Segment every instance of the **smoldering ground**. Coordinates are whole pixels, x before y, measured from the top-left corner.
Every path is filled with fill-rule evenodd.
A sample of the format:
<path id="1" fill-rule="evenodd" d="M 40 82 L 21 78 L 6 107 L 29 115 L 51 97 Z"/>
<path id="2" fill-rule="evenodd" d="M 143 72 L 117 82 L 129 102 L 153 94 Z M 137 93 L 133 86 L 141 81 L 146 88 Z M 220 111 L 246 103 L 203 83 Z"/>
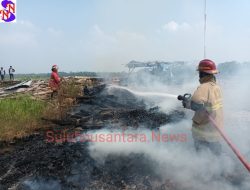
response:
<path id="1" fill-rule="evenodd" d="M 199 83 L 197 74 L 191 79 L 179 84 L 166 84 L 153 79 L 150 75 L 146 80 L 148 84 L 143 85 L 134 81 L 133 85 L 120 88 L 113 86 L 107 88 L 97 97 L 82 104 L 74 111 L 73 120 L 80 118 L 78 125 L 85 133 L 94 134 L 112 134 L 125 132 L 131 134 L 145 134 L 150 141 L 153 131 L 162 134 L 186 134 L 186 139 L 180 139 L 176 141 L 161 141 L 117 142 L 113 141 L 103 142 L 97 141 L 91 142 L 65 143 L 57 145 L 44 143 L 42 137 L 28 137 L 24 147 L 20 147 L 14 154 L 2 156 L 0 162 L 3 166 L 3 171 L 0 179 L 6 187 L 13 187 L 19 179 L 24 186 L 21 190 L 46 189 L 50 190 L 59 189 L 156 189 L 206 189 L 215 189 L 244 190 L 249 189 L 249 176 L 247 172 L 225 143 L 223 143 L 223 153 L 221 157 L 217 158 L 207 150 L 199 154 L 195 152 L 190 131 L 192 124 L 191 120 L 193 112 L 182 108 L 181 102 L 162 94 L 168 93 L 176 95 L 194 91 Z M 248 90 L 243 86 L 247 84 L 247 77 L 242 81 L 242 76 L 235 74 L 225 77 L 222 71 L 218 78 L 224 92 L 225 128 L 228 135 L 239 148 L 241 152 L 249 157 L 248 139 L 249 129 L 247 128 L 249 111 L 248 102 L 243 99 Z M 182 114 L 173 114 L 182 116 L 177 119 L 169 119 L 171 110 L 177 110 L 186 113 L 184 118 Z M 98 127 L 97 122 L 101 122 L 102 130 Z M 231 84 L 236 82 L 233 89 Z M 237 96 L 239 101 L 234 100 Z M 76 127 L 74 122 L 72 128 Z M 155 111 L 155 106 L 159 106 Z"/>
<path id="2" fill-rule="evenodd" d="M 185 110 L 188 116 L 188 119 L 175 124 L 169 124 L 160 128 L 161 133 L 176 133 L 181 132 L 187 134 L 187 143 L 182 143 L 178 142 L 172 143 L 171 142 L 165 143 L 161 142 L 153 143 L 98 143 L 92 143 L 89 147 L 92 157 L 99 161 L 103 162 L 108 155 L 120 155 L 127 156 L 134 153 L 143 154 L 145 158 L 150 158 L 152 166 L 155 172 L 160 175 L 162 180 L 171 179 L 177 184 L 180 189 L 209 189 L 246 190 L 250 188 L 249 174 L 229 148 L 222 140 L 223 152 L 221 156 L 217 157 L 207 150 L 200 153 L 196 153 L 193 147 L 193 143 L 191 133 L 190 135 L 192 111 Z M 224 69 L 216 81 L 221 85 L 223 91 L 224 107 L 225 130 L 228 135 L 237 146 L 242 153 L 250 161 L 249 139 L 248 135 L 250 131 L 248 126 L 250 113 L 248 97 L 249 92 L 248 83 L 250 78 L 245 69 L 242 69 L 242 64 L 238 64 L 237 72 L 230 73 L 228 76 Z M 166 94 L 166 96 L 160 96 L 165 93 L 176 94 L 183 94 L 187 92 L 192 93 L 198 85 L 198 74 L 192 79 L 177 85 L 164 85 L 164 83 L 153 80 L 151 76 L 145 77 L 144 85 L 140 85 L 135 80 L 132 85 L 125 88 L 120 88 L 120 90 L 128 90 L 144 100 L 149 104 L 149 108 L 153 104 L 160 106 L 161 109 L 167 112 L 173 109 L 182 109 L 179 102 Z M 142 131 L 150 137 L 151 131 L 146 130 Z M 112 131 L 99 131 L 96 133 L 112 133 Z M 110 92 L 114 92 L 117 87 L 113 86 Z"/>

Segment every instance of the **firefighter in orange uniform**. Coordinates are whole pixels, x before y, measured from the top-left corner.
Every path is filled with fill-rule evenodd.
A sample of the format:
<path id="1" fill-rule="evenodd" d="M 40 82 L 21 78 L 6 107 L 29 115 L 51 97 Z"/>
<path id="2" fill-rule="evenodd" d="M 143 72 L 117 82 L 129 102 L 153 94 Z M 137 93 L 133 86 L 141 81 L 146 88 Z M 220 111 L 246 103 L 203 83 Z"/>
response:
<path id="1" fill-rule="evenodd" d="M 52 70 L 51 76 L 50 79 L 49 85 L 53 92 L 52 91 L 51 98 L 53 98 L 56 93 L 57 95 L 60 85 L 60 78 L 58 72 L 58 67 L 57 65 L 53 65 L 51 70 Z"/>
<path id="2" fill-rule="evenodd" d="M 205 60 L 200 61 L 198 68 L 200 81 L 200 85 L 189 100 L 183 101 L 183 106 L 188 109 L 192 109 L 195 113 L 193 119 L 192 131 L 192 135 L 194 140 L 194 144 L 197 151 L 208 149 L 216 155 L 220 155 L 221 152 L 220 135 L 213 124 L 209 119 L 209 115 L 213 118 L 219 128 L 223 129 L 223 111 L 222 96 L 220 86 L 216 83 L 216 79 L 215 75 L 218 71 L 214 62 L 208 59 L 203 59 Z"/>

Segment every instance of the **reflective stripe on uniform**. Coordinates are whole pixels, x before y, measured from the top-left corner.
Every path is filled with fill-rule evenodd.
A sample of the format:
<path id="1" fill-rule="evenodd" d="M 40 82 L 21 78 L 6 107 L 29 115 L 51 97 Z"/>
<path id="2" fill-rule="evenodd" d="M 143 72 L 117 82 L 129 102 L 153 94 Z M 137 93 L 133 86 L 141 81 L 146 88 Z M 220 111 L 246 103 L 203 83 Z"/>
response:
<path id="1" fill-rule="evenodd" d="M 212 106 L 206 106 L 207 111 L 215 111 L 221 109 L 223 106 L 222 102 L 218 102 L 220 103 L 215 104 Z"/>

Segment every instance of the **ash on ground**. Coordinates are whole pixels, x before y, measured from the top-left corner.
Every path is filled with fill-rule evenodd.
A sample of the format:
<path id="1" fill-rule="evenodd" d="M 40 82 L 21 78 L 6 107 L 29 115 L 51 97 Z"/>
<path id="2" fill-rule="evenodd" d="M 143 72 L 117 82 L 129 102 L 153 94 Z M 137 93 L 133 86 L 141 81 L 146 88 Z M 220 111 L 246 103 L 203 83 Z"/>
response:
<path id="1" fill-rule="evenodd" d="M 154 166 L 156 163 L 148 158 L 143 154 L 131 154 L 127 156 L 115 155 L 109 155 L 102 164 L 98 162 L 90 156 L 88 148 L 88 142 L 79 142 L 71 143 L 67 142 L 57 143 L 50 143 L 46 141 L 46 131 L 40 131 L 40 132 L 25 138 L 17 140 L 14 145 L 10 145 L 6 148 L 3 144 L 1 146 L 7 150 L 0 156 L 0 189 L 36 190 L 39 189 L 47 190 L 62 189 L 115 189 L 176 189 L 174 184 L 170 180 L 162 179 L 158 174 L 154 172 Z M 156 129 L 167 123 L 181 121 L 185 116 L 183 112 L 174 110 L 168 114 L 163 112 L 157 107 L 153 107 L 149 108 L 141 99 L 126 91 L 120 91 L 110 95 L 105 85 L 101 85 L 96 88 L 96 93 L 92 96 L 78 98 L 79 104 L 73 108 L 64 120 L 56 121 L 50 121 L 49 124 L 54 126 L 49 129 L 56 132 L 65 130 L 70 131 L 81 131 L 81 133 L 105 128 L 118 128 L 124 130 L 128 128 L 139 128 Z"/>
<path id="2" fill-rule="evenodd" d="M 114 93 L 110 93 L 107 87 L 103 84 L 92 89 L 94 93 L 90 96 L 79 97 L 77 106 L 73 107 L 63 120 L 46 121 L 51 126 L 49 130 L 54 132 L 61 141 L 56 142 L 47 142 L 47 131 L 43 131 L 22 139 L 18 139 L 14 145 L 7 146 L 2 143 L 1 146 L 5 149 L 4 153 L 0 157 L 0 190 L 10 189 L 15 190 L 96 190 L 102 189 L 107 190 L 127 189 L 150 190 L 175 190 L 184 189 L 182 184 L 180 184 L 172 178 L 165 178 L 155 169 L 162 167 L 158 165 L 160 164 L 143 153 L 117 154 L 109 154 L 104 158 L 99 158 L 100 162 L 93 158 L 89 149 L 89 142 L 69 142 L 65 141 L 62 131 L 73 134 L 77 131 L 81 134 L 106 129 L 110 130 L 114 129 L 123 131 L 129 129 L 140 129 L 155 130 L 164 125 L 179 122 L 186 118 L 185 113 L 174 109 L 168 113 L 162 112 L 160 108 L 153 105 L 146 105 L 143 99 L 135 96 L 128 91 L 118 90 Z"/>

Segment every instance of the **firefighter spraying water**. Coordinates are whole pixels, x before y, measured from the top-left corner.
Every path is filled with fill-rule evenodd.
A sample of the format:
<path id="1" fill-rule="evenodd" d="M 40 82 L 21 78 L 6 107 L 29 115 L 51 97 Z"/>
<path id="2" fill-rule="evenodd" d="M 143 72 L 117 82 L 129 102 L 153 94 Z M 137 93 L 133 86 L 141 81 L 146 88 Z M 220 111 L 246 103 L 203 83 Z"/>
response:
<path id="1" fill-rule="evenodd" d="M 184 98 L 182 102 L 185 109 L 186 108 L 195 111 L 195 114 L 193 118 L 192 133 L 196 150 L 199 151 L 203 149 L 210 149 L 214 154 L 219 155 L 221 152 L 220 135 L 216 129 L 213 126 L 206 113 L 207 112 L 216 121 L 216 125 L 221 129 L 223 128 L 223 111 L 222 98 L 221 91 L 219 86 L 216 82 L 216 78 L 215 76 L 218 72 L 215 63 L 208 59 L 200 61 L 198 68 L 200 85 L 194 93 L 192 97 L 188 98 Z"/>
<path id="2" fill-rule="evenodd" d="M 214 62 L 208 59 L 203 59 L 205 60 L 200 61 L 198 68 L 200 84 L 197 89 L 192 95 L 188 93 L 179 96 L 171 94 L 166 93 L 148 92 L 143 92 L 135 91 L 125 87 L 115 86 L 111 86 L 111 88 L 117 88 L 121 89 L 126 90 L 138 96 L 146 97 L 152 96 L 166 98 L 176 98 L 182 102 L 184 108 L 193 110 L 195 113 L 193 119 L 192 130 L 192 134 L 194 141 L 194 145 L 197 152 L 208 149 L 213 153 L 218 156 L 220 155 L 222 151 L 221 140 L 224 139 L 248 171 L 250 172 L 250 166 L 249 164 L 240 152 L 226 135 L 224 131 L 223 120 L 223 111 L 222 96 L 220 86 L 216 83 L 216 79 L 215 74 L 219 73 Z"/>
<path id="3" fill-rule="evenodd" d="M 203 59 L 205 60 L 200 61 L 198 68 L 200 81 L 200 85 L 194 93 L 193 95 L 189 94 L 179 95 L 177 99 L 182 101 L 183 107 L 195 111 L 194 117 L 193 118 L 192 133 L 196 150 L 199 151 L 205 149 L 209 149 L 216 155 L 220 155 L 221 151 L 221 146 L 220 141 L 222 137 L 233 151 L 248 171 L 250 172 L 250 165 L 239 151 L 225 134 L 223 128 L 223 112 L 222 97 L 220 88 L 216 81 L 214 74 L 219 73 L 214 62 L 208 59 Z"/>

